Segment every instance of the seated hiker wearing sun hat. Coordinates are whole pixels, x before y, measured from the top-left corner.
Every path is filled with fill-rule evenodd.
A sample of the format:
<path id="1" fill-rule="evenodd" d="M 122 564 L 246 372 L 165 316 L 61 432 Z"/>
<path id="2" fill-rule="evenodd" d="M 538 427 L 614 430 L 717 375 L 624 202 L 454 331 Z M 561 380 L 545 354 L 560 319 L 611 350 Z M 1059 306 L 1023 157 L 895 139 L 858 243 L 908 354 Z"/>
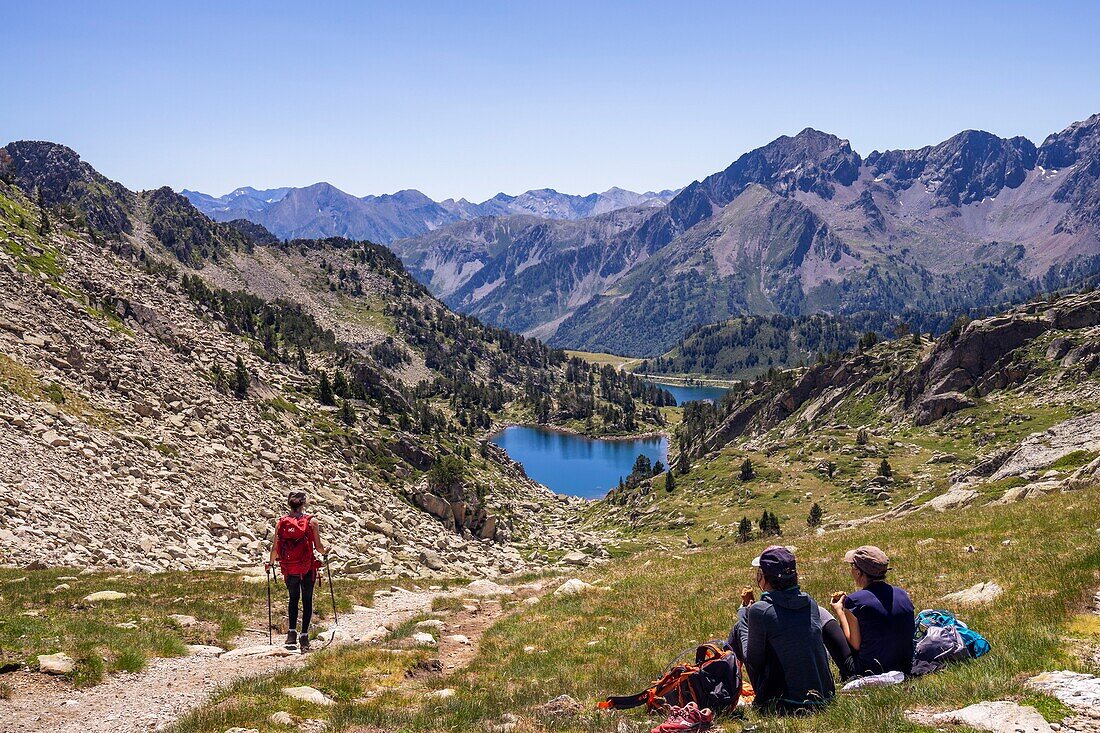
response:
<path id="1" fill-rule="evenodd" d="M 822 706 L 834 696 L 835 688 L 822 637 L 822 622 L 817 603 L 799 588 L 795 556 L 788 547 L 770 546 L 751 562 L 756 571 L 755 581 L 762 594 L 759 601 L 753 601 L 751 592 L 745 593 L 736 624 L 730 634 L 728 643 L 745 666 L 755 692 L 754 706 L 783 713 L 809 712 Z"/>
<path id="2" fill-rule="evenodd" d="M 867 545 L 848 551 L 843 559 L 849 564 L 852 577 L 858 589 L 851 593 L 836 592 L 832 596 L 832 606 L 853 652 L 854 670 L 857 675 L 875 675 L 895 671 L 911 674 L 913 662 L 913 643 L 915 623 L 914 607 L 906 591 L 884 581 L 890 565 L 885 553 L 877 547 Z"/>

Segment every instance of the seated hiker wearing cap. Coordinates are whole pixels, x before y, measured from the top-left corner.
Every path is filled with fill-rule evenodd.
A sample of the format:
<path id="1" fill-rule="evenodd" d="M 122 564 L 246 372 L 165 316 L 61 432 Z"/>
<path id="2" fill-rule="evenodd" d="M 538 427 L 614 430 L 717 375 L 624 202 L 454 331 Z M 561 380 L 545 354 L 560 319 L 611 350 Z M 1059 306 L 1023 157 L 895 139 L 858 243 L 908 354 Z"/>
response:
<path id="1" fill-rule="evenodd" d="M 738 612 L 738 621 L 731 632 L 728 643 L 745 666 L 756 695 L 754 705 L 784 713 L 806 712 L 822 706 L 834 696 L 835 687 L 823 644 L 821 617 L 817 603 L 799 588 L 795 557 L 787 547 L 770 546 L 751 562 L 756 571 L 756 585 L 762 592 L 760 600 L 754 602 L 751 589 L 742 595 L 743 606 Z"/>
<path id="2" fill-rule="evenodd" d="M 882 550 L 874 546 L 862 546 L 845 554 L 845 562 L 849 564 L 852 577 L 859 589 L 849 594 L 838 592 L 832 595 L 832 605 L 853 653 L 855 674 L 860 675 L 872 675 L 895 671 L 911 674 L 913 659 L 913 642 L 915 622 L 914 607 L 906 591 L 884 581 L 890 565 L 888 559 Z"/>

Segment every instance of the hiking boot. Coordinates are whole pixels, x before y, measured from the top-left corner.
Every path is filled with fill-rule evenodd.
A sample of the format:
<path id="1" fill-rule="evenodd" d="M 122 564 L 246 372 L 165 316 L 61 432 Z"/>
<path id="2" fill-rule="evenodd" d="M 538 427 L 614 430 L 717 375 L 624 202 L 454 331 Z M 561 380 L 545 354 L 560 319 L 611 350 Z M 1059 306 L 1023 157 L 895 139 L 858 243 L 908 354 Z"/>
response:
<path id="1" fill-rule="evenodd" d="M 651 733 L 692 733 L 705 730 L 711 726 L 713 719 L 713 713 L 709 708 L 701 709 L 692 701 L 681 707 L 673 707 L 667 720 L 659 725 L 651 729 Z"/>
<path id="2" fill-rule="evenodd" d="M 285 644 L 286 649 L 295 649 L 298 645 L 298 638 L 297 631 L 291 628 L 288 632 Z"/>
<path id="3" fill-rule="evenodd" d="M 304 632 L 299 636 L 299 646 L 300 652 L 304 653 L 310 651 L 310 639 L 308 633 Z"/>

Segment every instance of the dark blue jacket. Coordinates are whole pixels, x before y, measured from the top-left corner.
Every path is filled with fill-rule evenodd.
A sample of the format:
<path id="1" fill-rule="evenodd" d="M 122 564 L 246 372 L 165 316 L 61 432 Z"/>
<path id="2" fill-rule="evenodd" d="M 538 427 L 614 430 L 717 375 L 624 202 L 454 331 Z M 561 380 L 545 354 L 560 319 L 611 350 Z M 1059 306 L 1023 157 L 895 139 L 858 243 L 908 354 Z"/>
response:
<path id="1" fill-rule="evenodd" d="M 835 694 L 834 682 L 823 642 L 821 617 L 816 602 L 796 586 L 787 590 L 765 592 L 757 603 L 739 610 L 739 622 L 730 635 L 729 643 L 743 662 L 755 692 L 757 706 L 787 709 L 819 706 L 830 700 Z"/>

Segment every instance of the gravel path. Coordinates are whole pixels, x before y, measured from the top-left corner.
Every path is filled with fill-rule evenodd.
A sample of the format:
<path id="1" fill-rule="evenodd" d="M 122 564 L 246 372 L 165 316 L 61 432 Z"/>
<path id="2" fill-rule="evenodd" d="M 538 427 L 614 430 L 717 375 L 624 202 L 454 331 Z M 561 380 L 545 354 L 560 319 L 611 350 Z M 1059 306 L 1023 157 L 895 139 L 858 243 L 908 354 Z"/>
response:
<path id="1" fill-rule="evenodd" d="M 304 664 L 303 656 L 201 656 L 152 659 L 140 673 L 112 675 L 101 684 L 80 691 L 36 673 L 28 673 L 15 682 L 12 700 L 0 700 L 0 731 L 6 733 L 145 733 L 164 729 L 183 714 L 204 702 L 215 690 L 245 676 L 270 673 Z M 429 611 L 436 593 L 396 591 L 376 598 L 375 606 L 342 615 L 334 644 L 362 641 L 381 625 L 399 623 L 416 614 Z M 255 636 L 236 640 L 236 653 L 246 648 L 260 653 L 273 647 L 255 645 Z"/>

